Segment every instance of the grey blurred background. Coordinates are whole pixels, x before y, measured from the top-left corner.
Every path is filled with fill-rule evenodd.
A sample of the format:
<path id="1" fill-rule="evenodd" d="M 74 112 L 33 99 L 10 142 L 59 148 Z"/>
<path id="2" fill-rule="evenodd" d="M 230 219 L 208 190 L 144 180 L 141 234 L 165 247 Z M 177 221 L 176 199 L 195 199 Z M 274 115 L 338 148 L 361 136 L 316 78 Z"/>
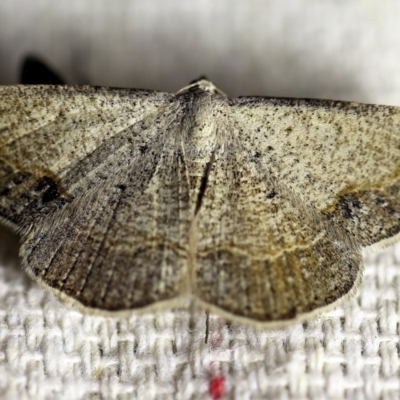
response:
<path id="1" fill-rule="evenodd" d="M 206 76 L 230 96 L 247 95 L 285 96 L 329 98 L 400 105 L 400 2 L 393 0 L 376 1 L 372 0 L 284 0 L 201 0 L 195 1 L 173 0 L 56 0 L 0 0 L 0 84 L 9 84 L 18 82 L 22 60 L 28 55 L 36 55 L 60 74 L 67 83 L 85 83 L 110 86 L 122 86 L 174 91 L 202 75 Z"/>

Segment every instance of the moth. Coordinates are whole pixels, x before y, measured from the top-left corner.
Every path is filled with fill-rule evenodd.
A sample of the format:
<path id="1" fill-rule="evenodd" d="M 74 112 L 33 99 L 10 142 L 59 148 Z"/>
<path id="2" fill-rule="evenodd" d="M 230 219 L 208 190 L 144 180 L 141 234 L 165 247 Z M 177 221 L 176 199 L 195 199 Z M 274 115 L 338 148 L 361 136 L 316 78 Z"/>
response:
<path id="1" fill-rule="evenodd" d="M 189 299 L 233 321 L 269 326 L 306 318 L 355 291 L 362 274 L 362 248 L 379 248 L 398 240 L 400 227 L 400 108 L 335 101 L 254 97 L 229 98 L 208 80 L 200 80 L 174 93 L 81 86 L 0 86 L 0 221 L 21 235 L 20 255 L 23 268 L 35 280 L 58 295 L 86 308 L 112 313 L 134 310 L 144 311 L 176 306 Z"/>

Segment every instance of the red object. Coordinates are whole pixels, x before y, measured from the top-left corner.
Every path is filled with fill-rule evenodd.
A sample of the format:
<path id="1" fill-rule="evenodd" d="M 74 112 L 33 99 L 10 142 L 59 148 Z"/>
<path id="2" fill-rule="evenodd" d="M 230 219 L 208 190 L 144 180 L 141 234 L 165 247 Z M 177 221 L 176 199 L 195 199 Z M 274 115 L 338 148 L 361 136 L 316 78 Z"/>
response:
<path id="1" fill-rule="evenodd" d="M 225 377 L 223 376 L 218 376 L 213 378 L 210 382 L 209 387 L 209 391 L 212 398 L 213 399 L 219 399 L 224 395 L 225 391 Z"/>

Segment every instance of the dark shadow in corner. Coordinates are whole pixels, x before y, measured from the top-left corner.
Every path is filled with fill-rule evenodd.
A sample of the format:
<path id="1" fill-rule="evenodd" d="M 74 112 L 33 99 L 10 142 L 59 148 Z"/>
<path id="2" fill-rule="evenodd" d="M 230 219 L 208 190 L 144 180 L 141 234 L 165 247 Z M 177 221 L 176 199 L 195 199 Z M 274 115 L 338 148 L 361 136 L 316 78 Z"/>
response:
<path id="1" fill-rule="evenodd" d="M 23 61 L 20 73 L 20 83 L 25 84 L 38 84 L 59 85 L 64 84 L 63 80 L 59 76 L 59 75 L 49 68 L 47 65 L 37 58 L 33 56 L 27 56 Z"/>

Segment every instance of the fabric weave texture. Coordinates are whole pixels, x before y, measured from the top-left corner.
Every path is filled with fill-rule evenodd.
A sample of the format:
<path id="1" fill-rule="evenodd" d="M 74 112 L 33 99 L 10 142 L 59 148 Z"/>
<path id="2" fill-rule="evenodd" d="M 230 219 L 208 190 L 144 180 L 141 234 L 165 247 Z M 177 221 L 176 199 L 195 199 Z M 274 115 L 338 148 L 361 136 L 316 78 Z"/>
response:
<path id="1" fill-rule="evenodd" d="M 154 314 L 134 315 L 124 318 L 109 318 L 86 315 L 62 302 L 29 280 L 18 266 L 15 256 L 3 255 L 0 270 L 0 382 L 0 399 L 214 399 L 216 394 L 211 383 L 216 377 L 222 381 L 222 399 L 396 399 L 400 397 L 399 338 L 400 247 L 396 244 L 372 256 L 365 256 L 366 267 L 363 280 L 356 296 L 345 300 L 337 307 L 307 322 L 294 324 L 284 329 L 260 330 L 239 325 L 228 325 L 223 319 L 210 314 L 208 334 L 204 310 L 189 308 L 161 311 Z"/>

